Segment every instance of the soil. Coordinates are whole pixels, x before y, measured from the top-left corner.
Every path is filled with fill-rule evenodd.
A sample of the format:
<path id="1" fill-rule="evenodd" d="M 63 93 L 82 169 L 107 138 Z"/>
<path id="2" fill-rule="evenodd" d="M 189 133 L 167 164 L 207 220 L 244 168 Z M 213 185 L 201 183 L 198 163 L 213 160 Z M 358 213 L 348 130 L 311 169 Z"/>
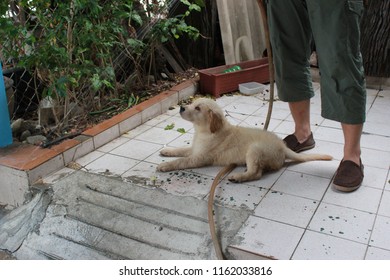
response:
<path id="1" fill-rule="evenodd" d="M 114 98 L 110 96 L 104 96 L 99 99 L 100 108 L 103 108 L 99 111 L 88 111 L 69 118 L 66 126 L 62 124 L 59 126 L 43 126 L 39 132 L 32 132 L 32 134 L 39 134 L 44 136 L 47 138 L 46 143 L 50 143 L 57 140 L 61 141 L 67 138 L 72 138 L 89 128 L 115 116 L 138 104 L 155 96 L 164 91 L 168 90 L 174 86 L 183 82 L 189 79 L 195 78 L 198 74 L 196 68 L 191 68 L 183 72 L 170 75 L 172 79 L 160 80 L 133 91 L 131 95 L 127 94 L 123 94 Z M 18 142 L 18 138 L 14 136 L 14 142 Z"/>
<path id="2" fill-rule="evenodd" d="M 197 73 L 197 69 L 191 68 L 184 72 L 175 74 L 173 74 L 173 80 L 160 80 L 145 87 L 141 89 L 134 91 L 132 97 L 126 96 L 121 96 L 120 98 L 112 99 L 108 98 L 101 101 L 104 105 L 100 106 L 103 108 L 100 112 L 89 112 L 88 117 L 85 123 L 80 123 L 80 119 L 75 120 L 73 127 L 70 132 L 73 133 L 77 131 L 82 131 L 114 116 L 134 106 L 155 96 L 164 91 L 168 90 L 174 86 L 183 82 L 189 79 L 195 78 L 198 74 Z M 134 102 L 130 106 L 130 100 Z"/>

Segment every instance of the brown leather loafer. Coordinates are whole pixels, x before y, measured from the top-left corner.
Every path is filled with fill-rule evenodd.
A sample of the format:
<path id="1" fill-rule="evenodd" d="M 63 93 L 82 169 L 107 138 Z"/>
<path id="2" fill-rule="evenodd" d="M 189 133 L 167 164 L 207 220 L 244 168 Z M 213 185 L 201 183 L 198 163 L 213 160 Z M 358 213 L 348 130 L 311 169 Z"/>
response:
<path id="1" fill-rule="evenodd" d="M 283 140 L 288 148 L 298 153 L 303 151 L 311 149 L 315 147 L 315 142 L 313 137 L 313 133 L 311 133 L 311 134 L 307 140 L 302 143 L 299 142 L 294 134 L 289 135 L 283 139 Z"/>
<path id="2" fill-rule="evenodd" d="M 360 159 L 360 166 L 355 163 L 355 162 L 347 160 L 343 160 L 340 164 L 336 172 L 335 179 L 334 177 L 333 184 L 334 188 L 340 191 L 345 192 L 351 192 L 359 188 L 363 180 L 364 176 L 364 167 Z"/>

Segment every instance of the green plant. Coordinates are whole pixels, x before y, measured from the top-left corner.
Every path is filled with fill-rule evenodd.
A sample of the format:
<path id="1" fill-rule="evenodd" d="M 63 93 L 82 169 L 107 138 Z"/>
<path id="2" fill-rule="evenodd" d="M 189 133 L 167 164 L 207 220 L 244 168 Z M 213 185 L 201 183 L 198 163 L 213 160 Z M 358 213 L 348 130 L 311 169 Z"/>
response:
<path id="1" fill-rule="evenodd" d="M 184 34 L 186 34 L 191 38 L 196 40 L 200 36 L 198 29 L 188 25 L 185 20 L 191 13 L 193 11 L 201 12 L 201 6 L 205 6 L 203 1 L 196 1 L 193 3 L 187 0 L 181 0 L 179 1 L 188 8 L 184 14 L 178 15 L 174 17 L 167 17 L 160 20 L 154 27 L 151 34 L 154 38 L 152 39 L 159 41 L 163 43 L 167 41 L 172 38 L 177 39 Z M 169 4 L 169 0 L 165 5 Z M 165 8 L 162 9 L 165 10 Z"/>
<path id="2" fill-rule="evenodd" d="M 0 43 L 1 54 L 5 60 L 27 69 L 46 87 L 40 98 L 48 96 L 65 106 L 63 121 L 57 125 L 67 124 L 69 102 L 75 102 L 90 111 L 101 111 L 104 106 L 104 99 L 118 97 L 128 90 L 129 98 L 132 91 L 127 85 L 123 86 L 126 82 L 132 87 L 143 84 L 143 76 L 150 72 L 155 58 L 154 52 L 157 45 L 186 34 L 194 38 L 199 37 L 199 32 L 184 22 L 191 11 L 200 11 L 201 5 L 184 0 L 180 1 L 189 8 L 185 14 L 171 19 L 166 16 L 169 5 L 176 1 L 155 1 L 145 7 L 141 1 L 131 0 L 112 1 L 108 0 L 70 0 L 64 1 L 14 0 L 0 2 L 0 36 L 7 39 Z M 141 31 L 146 31 L 140 37 Z"/>

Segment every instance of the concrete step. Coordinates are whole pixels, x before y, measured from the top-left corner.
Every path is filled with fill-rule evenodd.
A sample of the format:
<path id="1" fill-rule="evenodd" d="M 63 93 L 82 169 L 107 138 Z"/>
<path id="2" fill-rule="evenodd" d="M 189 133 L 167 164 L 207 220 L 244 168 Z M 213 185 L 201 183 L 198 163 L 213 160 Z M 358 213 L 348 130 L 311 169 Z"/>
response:
<path id="1" fill-rule="evenodd" d="M 12 253 L 19 259 L 214 259 L 215 255 L 209 231 L 207 216 L 207 201 L 193 197 L 177 196 L 168 193 L 159 188 L 145 188 L 117 179 L 78 171 L 51 185 L 52 193 L 51 202 L 48 206 L 43 220 L 30 226 L 31 230 L 19 248 Z M 222 242 L 222 247 L 226 248 L 242 224 L 247 218 L 249 213 L 222 207 L 217 207 L 215 211 Z"/>

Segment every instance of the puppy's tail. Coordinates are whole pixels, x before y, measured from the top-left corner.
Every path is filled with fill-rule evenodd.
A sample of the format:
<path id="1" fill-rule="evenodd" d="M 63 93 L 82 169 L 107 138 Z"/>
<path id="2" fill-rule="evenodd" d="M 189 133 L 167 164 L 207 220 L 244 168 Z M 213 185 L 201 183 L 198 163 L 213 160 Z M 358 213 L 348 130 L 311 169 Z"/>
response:
<path id="1" fill-rule="evenodd" d="M 297 153 L 285 146 L 284 149 L 285 155 L 287 159 L 290 159 L 294 161 L 304 162 L 308 161 L 325 160 L 332 160 L 333 158 L 332 156 L 324 154 L 307 154 Z"/>

